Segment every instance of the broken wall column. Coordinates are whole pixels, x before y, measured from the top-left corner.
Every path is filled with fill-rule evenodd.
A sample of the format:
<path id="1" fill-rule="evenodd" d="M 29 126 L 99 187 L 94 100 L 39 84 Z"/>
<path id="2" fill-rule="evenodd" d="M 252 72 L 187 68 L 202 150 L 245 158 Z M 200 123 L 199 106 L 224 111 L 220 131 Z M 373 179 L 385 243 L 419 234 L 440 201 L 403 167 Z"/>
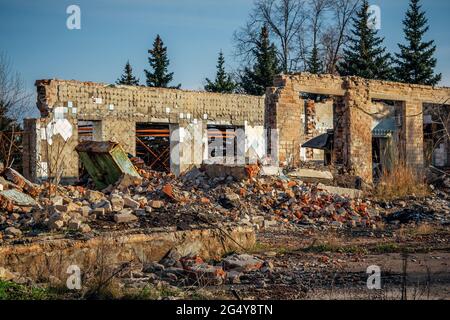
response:
<path id="1" fill-rule="evenodd" d="M 347 141 L 348 145 L 344 149 L 347 153 L 347 167 L 356 175 L 362 178 L 365 182 L 369 183 L 373 182 L 372 162 L 372 134 L 371 130 L 372 122 L 372 118 L 370 115 L 370 107 L 371 101 L 367 83 L 365 79 L 350 77 L 347 84 L 348 88 L 345 98 L 346 102 L 346 110 L 344 117 L 348 123 L 348 136 Z"/>
<path id="2" fill-rule="evenodd" d="M 24 119 L 23 149 L 22 161 L 23 173 L 24 177 L 31 181 L 36 181 L 37 175 L 37 170 L 40 153 L 39 149 L 40 143 L 40 119 Z"/>
<path id="3" fill-rule="evenodd" d="M 203 161 L 203 151 L 205 147 L 203 143 L 203 134 L 204 130 L 207 130 L 202 121 L 198 120 L 196 122 L 192 122 L 186 125 L 185 126 L 185 134 L 183 144 L 183 156 L 181 160 L 183 164 L 182 169 L 186 169 L 193 165 L 200 167 Z"/>
<path id="4" fill-rule="evenodd" d="M 423 138 L 424 140 L 423 129 L 423 106 L 422 101 L 414 100 L 404 102 L 405 105 L 404 110 L 405 114 L 405 118 L 404 122 L 405 126 L 405 132 L 406 158 L 406 164 L 412 167 L 418 168 L 423 167 L 424 163 L 424 145 Z"/>
<path id="5" fill-rule="evenodd" d="M 302 140 L 302 116 L 304 113 L 304 102 L 300 97 L 299 92 L 294 90 L 292 80 L 287 77 L 281 76 L 274 80 L 274 85 L 279 88 L 273 90 L 271 96 L 266 99 L 266 112 L 268 112 L 268 116 L 266 119 L 266 128 L 273 130 L 278 130 L 278 148 L 271 147 L 272 150 L 277 150 L 277 155 L 271 155 L 278 161 L 286 165 L 291 165 L 295 166 L 300 164 L 300 152 Z M 268 93 L 271 92 L 269 88 Z"/>
<path id="6" fill-rule="evenodd" d="M 79 172 L 79 158 L 75 148 L 78 144 L 77 119 L 69 117 L 64 120 L 67 120 L 64 125 L 68 126 L 71 131 L 71 135 L 65 140 L 57 130 L 53 129 L 53 132 L 49 124 L 52 123 L 54 127 L 57 120 L 42 117 L 40 120 L 40 133 L 38 137 L 40 145 L 38 148 L 39 152 L 38 156 L 37 165 L 38 166 L 36 179 L 39 180 L 50 178 L 61 178 L 60 182 L 71 184 L 78 180 Z"/>
<path id="7" fill-rule="evenodd" d="M 263 159 L 266 154 L 266 139 L 265 135 L 264 126 L 252 126 L 245 122 L 244 132 L 245 138 L 245 147 L 244 145 L 245 157 L 249 158 L 249 163 L 257 163 L 257 161 Z"/>
<path id="8" fill-rule="evenodd" d="M 345 98 L 340 96 L 334 97 L 333 110 L 333 118 L 334 136 L 334 140 L 332 148 L 332 163 L 342 165 L 346 165 L 348 161 L 347 157 L 348 153 L 347 148 L 349 143 L 348 140 L 348 122 L 349 118 L 347 112 Z"/>
<path id="9" fill-rule="evenodd" d="M 207 129 L 203 127 L 202 121 L 195 123 L 180 122 L 179 124 L 170 124 L 170 170 L 177 176 L 189 169 L 194 165 L 199 166 L 202 164 L 203 160 L 204 147 L 203 140 L 203 130 Z"/>
<path id="10" fill-rule="evenodd" d="M 52 129 L 48 125 L 53 122 L 53 128 L 56 123 L 54 119 L 45 118 L 35 119 L 24 119 L 24 134 L 23 173 L 26 178 L 34 182 L 38 182 L 49 178 L 62 177 L 62 182 L 72 183 L 78 179 L 78 155 L 74 149 L 78 142 L 78 134 L 76 128 L 77 124 L 77 120 L 69 117 L 65 123 L 68 128 L 70 135 L 66 140 L 61 136 L 57 129 Z"/>

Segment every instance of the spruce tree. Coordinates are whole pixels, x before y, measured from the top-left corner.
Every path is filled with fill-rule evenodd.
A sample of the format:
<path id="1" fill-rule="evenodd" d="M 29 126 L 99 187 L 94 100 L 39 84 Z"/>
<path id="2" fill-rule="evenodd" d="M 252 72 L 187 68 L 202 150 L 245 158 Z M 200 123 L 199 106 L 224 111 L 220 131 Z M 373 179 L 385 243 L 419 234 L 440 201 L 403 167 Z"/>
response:
<path id="1" fill-rule="evenodd" d="M 316 43 L 314 43 L 311 53 L 307 61 L 307 71 L 313 74 L 319 74 L 323 73 L 323 65 L 320 59 L 319 55 L 319 51 Z"/>
<path id="2" fill-rule="evenodd" d="M 264 95 L 267 87 L 269 87 L 273 85 L 274 76 L 281 72 L 281 69 L 276 54 L 276 49 L 274 44 L 270 44 L 268 28 L 264 26 L 261 30 L 260 37 L 256 47 L 253 51 L 256 61 L 252 68 L 246 67 L 243 71 L 240 81 L 240 86 L 247 94 L 256 95 Z"/>
<path id="3" fill-rule="evenodd" d="M 428 22 L 424 11 L 421 11 L 420 0 L 411 0 L 405 19 L 403 20 L 405 37 L 407 42 L 407 45 L 398 44 L 401 53 L 395 53 L 396 59 L 395 76 L 396 80 L 408 83 L 430 85 L 435 85 L 441 80 L 442 74 L 434 74 L 434 70 L 437 61 L 433 56 L 435 52 L 436 48 L 433 41 L 424 42 L 423 38 L 425 34 L 429 29 Z"/>
<path id="4" fill-rule="evenodd" d="M 124 72 L 120 78 L 116 81 L 116 84 L 124 85 L 137 86 L 139 85 L 139 79 L 138 79 L 133 75 L 132 68 L 128 60 L 124 68 Z"/>
<path id="5" fill-rule="evenodd" d="M 393 78 L 393 71 L 391 65 L 391 57 L 389 53 L 386 53 L 386 48 L 382 45 L 384 38 L 377 36 L 378 30 L 370 27 L 368 23 L 370 18 L 368 10 L 369 6 L 368 1 L 364 0 L 360 8 L 353 19 L 353 26 L 348 46 L 343 51 L 343 60 L 338 64 L 337 69 L 341 76 L 357 76 L 369 79 L 390 80 Z"/>
<path id="6" fill-rule="evenodd" d="M 146 75 L 146 79 L 147 86 L 152 87 L 161 87 L 165 88 L 169 87 L 169 83 L 173 80 L 173 72 L 171 73 L 168 72 L 169 60 L 167 56 L 167 47 L 165 47 L 161 38 L 158 34 L 153 44 L 153 49 L 148 50 L 149 56 L 148 60 L 152 70 L 144 70 Z M 177 88 L 178 88 L 182 85 L 178 85 Z"/>
<path id="7" fill-rule="evenodd" d="M 205 90 L 209 92 L 230 93 L 234 92 L 237 86 L 232 79 L 230 75 L 226 73 L 225 68 L 225 61 L 224 56 L 222 51 L 220 51 L 218 60 L 216 77 L 214 82 L 206 78 L 207 83 L 205 86 Z"/>

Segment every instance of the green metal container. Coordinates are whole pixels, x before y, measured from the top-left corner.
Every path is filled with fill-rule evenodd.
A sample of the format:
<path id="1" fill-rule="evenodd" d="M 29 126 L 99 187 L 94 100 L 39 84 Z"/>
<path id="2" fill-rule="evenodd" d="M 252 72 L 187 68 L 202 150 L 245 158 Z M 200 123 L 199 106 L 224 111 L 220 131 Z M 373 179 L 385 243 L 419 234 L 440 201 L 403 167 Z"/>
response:
<path id="1" fill-rule="evenodd" d="M 98 189 L 104 189 L 110 185 L 114 185 L 124 173 L 136 177 L 141 177 L 123 149 L 118 143 L 107 141 L 103 142 L 93 141 L 83 141 L 75 148 L 78 153 L 83 164 L 89 175 L 90 175 Z"/>

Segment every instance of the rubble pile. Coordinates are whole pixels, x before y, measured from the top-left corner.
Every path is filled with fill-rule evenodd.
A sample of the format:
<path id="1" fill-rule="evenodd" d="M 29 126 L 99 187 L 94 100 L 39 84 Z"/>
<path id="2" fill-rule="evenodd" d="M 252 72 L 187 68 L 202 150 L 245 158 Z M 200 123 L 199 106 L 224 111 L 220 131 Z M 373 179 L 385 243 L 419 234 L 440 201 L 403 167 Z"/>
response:
<path id="1" fill-rule="evenodd" d="M 0 175 L 0 239 L 13 239 L 23 235 L 33 236 L 43 232 L 54 231 L 76 234 L 137 228 L 172 227 L 181 230 L 218 225 L 227 222 L 236 222 L 251 225 L 257 229 L 268 228 L 279 225 L 289 228 L 308 227 L 321 229 L 332 228 L 361 228 L 376 229 L 378 224 L 384 220 L 389 204 L 384 208 L 377 203 L 361 199 L 358 192 L 354 197 L 341 192 L 319 183 L 308 183 L 298 178 L 281 175 L 269 176 L 261 174 L 258 166 L 254 165 L 226 171 L 226 174 L 208 174 L 208 170 L 194 168 L 178 178 L 171 174 L 147 170 L 145 167 L 136 168 L 140 177 L 123 174 L 117 182 L 100 191 L 89 189 L 85 186 L 57 186 L 47 183 L 40 185 L 33 184 L 11 168 L 6 168 Z M 441 200 L 441 211 L 449 207 L 447 200 Z M 391 221 L 402 220 L 392 216 Z M 421 219 L 408 219 L 416 221 Z"/>
<path id="2" fill-rule="evenodd" d="M 207 262 L 198 256 L 189 256 L 183 257 L 177 252 L 171 249 L 161 261 L 144 263 L 142 270 L 132 271 L 130 275 L 129 284 L 138 286 L 140 285 L 145 286 L 148 282 L 159 283 L 164 282 L 170 285 L 179 287 L 196 286 L 204 286 L 228 284 L 237 284 L 245 282 L 245 279 L 249 273 L 256 272 L 269 273 L 273 268 L 272 263 L 247 254 L 233 254 L 222 259 L 222 261 L 213 261 Z"/>

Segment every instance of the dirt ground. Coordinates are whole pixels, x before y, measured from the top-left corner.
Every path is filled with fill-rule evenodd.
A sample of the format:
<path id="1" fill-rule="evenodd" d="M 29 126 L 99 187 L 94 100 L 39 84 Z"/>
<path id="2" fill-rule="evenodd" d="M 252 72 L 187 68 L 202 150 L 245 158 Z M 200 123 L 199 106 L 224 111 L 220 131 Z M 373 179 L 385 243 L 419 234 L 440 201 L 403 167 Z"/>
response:
<path id="1" fill-rule="evenodd" d="M 395 231 L 380 232 L 372 235 L 360 234 L 354 230 L 352 234 L 332 231 L 325 234 L 306 230 L 281 230 L 260 232 L 254 254 L 272 264 L 273 269 L 269 276 L 256 272 L 241 280 L 240 284 L 203 288 L 216 297 L 251 299 L 375 299 L 390 300 L 405 299 L 409 300 L 450 299 L 450 236 L 449 227 L 425 225 L 403 227 Z M 367 285 L 368 276 L 367 268 L 373 265 L 379 266 L 381 273 L 381 290 L 368 290 Z"/>

